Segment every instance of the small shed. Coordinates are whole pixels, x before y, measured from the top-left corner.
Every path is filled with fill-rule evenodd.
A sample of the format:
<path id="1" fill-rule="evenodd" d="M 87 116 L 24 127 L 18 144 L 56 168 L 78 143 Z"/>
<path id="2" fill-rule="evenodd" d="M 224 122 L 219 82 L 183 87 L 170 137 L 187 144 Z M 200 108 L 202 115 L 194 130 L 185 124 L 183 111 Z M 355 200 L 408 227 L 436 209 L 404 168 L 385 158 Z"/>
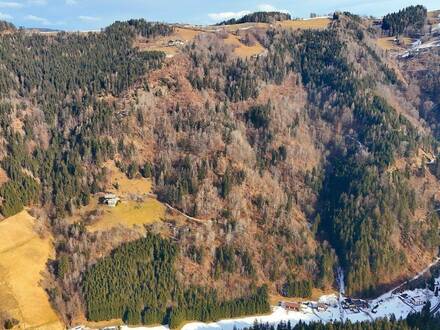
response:
<path id="1" fill-rule="evenodd" d="M 176 46 L 183 46 L 185 45 L 184 41 L 183 41 L 179 39 L 174 39 L 176 40 L 170 40 L 168 41 L 168 45 L 169 47 Z"/>
<path id="2" fill-rule="evenodd" d="M 300 303 L 296 302 L 283 302 L 282 301 L 281 306 L 287 310 L 294 311 L 299 311 L 301 310 L 301 306 Z"/>
<path id="3" fill-rule="evenodd" d="M 324 303 L 318 302 L 316 308 L 317 311 L 319 312 L 323 312 L 327 310 L 328 306 Z"/>
<path id="4" fill-rule="evenodd" d="M 110 207 L 116 207 L 119 202 L 121 201 L 119 197 L 118 197 L 114 194 L 110 193 L 108 193 L 103 196 L 103 197 L 100 198 L 100 203 L 106 205 Z"/>

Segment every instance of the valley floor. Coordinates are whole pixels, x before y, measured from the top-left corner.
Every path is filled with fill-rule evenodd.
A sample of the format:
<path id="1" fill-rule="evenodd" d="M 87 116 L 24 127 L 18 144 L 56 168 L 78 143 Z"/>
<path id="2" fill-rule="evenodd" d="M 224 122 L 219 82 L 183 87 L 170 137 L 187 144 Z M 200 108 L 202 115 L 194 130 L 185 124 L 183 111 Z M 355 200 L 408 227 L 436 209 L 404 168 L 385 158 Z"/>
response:
<path id="1" fill-rule="evenodd" d="M 427 301 L 431 302 L 431 310 L 434 314 L 440 310 L 440 297 L 435 295 L 432 291 L 425 289 L 408 290 L 403 292 L 393 293 L 397 289 L 394 289 L 368 302 L 369 307 L 356 309 L 344 309 L 341 304 L 346 298 L 342 296 L 339 298 L 335 295 L 326 295 L 319 298 L 318 303 L 326 304 L 329 308 L 319 311 L 313 308 L 303 305 L 300 311 L 288 311 L 282 307 L 278 306 L 273 306 L 271 314 L 262 316 L 254 316 L 242 318 L 220 320 L 220 321 L 210 323 L 194 322 L 188 323 L 183 326 L 181 330 L 228 330 L 241 329 L 253 326 L 255 322 L 262 323 L 277 324 L 281 322 L 290 322 L 292 326 L 302 321 L 307 323 L 314 322 L 350 321 L 354 322 L 365 321 L 394 316 L 398 319 L 405 318 L 412 312 L 420 312 Z M 130 329 L 143 330 L 168 330 L 167 326 L 129 328 L 124 325 L 121 329 L 126 330 Z M 436 279 L 437 287 L 440 287 L 440 277 Z M 420 272 L 415 278 L 424 273 Z M 312 305 L 317 302 L 311 302 Z"/>
<path id="2" fill-rule="evenodd" d="M 194 322 L 185 325 L 181 330 L 226 330 L 241 329 L 252 326 L 255 322 L 262 323 L 268 323 L 276 325 L 281 322 L 289 322 L 294 325 L 300 322 L 329 322 L 342 320 L 355 322 L 362 321 L 368 321 L 380 318 L 390 317 L 394 314 L 398 318 L 405 318 L 410 312 L 418 312 L 422 310 L 423 305 L 413 307 L 408 303 L 400 298 L 400 294 L 387 297 L 379 297 L 372 302 L 371 306 L 379 305 L 375 314 L 371 314 L 371 310 L 365 310 L 358 312 L 347 312 L 339 308 L 336 295 L 321 297 L 320 301 L 335 302 L 335 304 L 323 312 L 319 312 L 315 311 L 310 308 L 306 308 L 299 312 L 287 311 L 283 308 L 278 306 L 274 307 L 270 315 L 222 320 L 210 323 Z M 428 297 L 431 302 L 433 309 L 440 304 L 440 298 L 428 293 L 427 290 L 415 290 L 411 292 L 411 296 L 418 297 L 416 296 Z M 167 326 L 130 328 L 125 326 L 121 328 L 125 330 L 131 329 L 144 330 L 168 330 Z"/>

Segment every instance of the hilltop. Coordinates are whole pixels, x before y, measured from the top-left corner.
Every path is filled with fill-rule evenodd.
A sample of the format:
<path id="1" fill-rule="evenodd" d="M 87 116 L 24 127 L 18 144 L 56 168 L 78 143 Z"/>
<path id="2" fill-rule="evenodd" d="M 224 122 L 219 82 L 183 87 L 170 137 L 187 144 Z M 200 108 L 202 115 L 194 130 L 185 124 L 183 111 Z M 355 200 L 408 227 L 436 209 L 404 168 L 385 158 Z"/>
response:
<path id="1" fill-rule="evenodd" d="M 273 23 L 279 21 L 291 20 L 291 15 L 287 13 L 272 11 L 274 12 L 256 12 L 246 15 L 241 18 L 237 19 L 232 19 L 220 22 L 216 25 L 230 25 L 248 23 L 252 22 L 255 23 Z"/>

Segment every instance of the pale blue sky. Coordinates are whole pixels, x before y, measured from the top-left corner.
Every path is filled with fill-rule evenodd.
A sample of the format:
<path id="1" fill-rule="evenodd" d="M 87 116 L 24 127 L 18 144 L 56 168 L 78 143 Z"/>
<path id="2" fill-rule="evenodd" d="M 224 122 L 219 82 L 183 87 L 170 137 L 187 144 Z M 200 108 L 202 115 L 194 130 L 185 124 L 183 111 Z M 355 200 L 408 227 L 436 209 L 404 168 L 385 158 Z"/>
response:
<path id="1" fill-rule="evenodd" d="M 0 19 L 11 21 L 17 26 L 34 27 L 42 27 L 69 30 L 89 30 L 102 28 L 117 20 L 125 20 L 131 18 L 143 18 L 154 21 L 177 22 L 199 24 L 212 24 L 219 20 L 241 15 L 251 11 L 264 10 L 274 10 L 287 11 L 294 17 L 308 17 L 311 12 L 322 14 L 333 12 L 337 10 L 347 10 L 357 14 L 378 16 L 414 4 L 423 4 L 429 9 L 440 9 L 440 0 L 421 0 L 417 1 L 403 0 L 239 0 L 100 0 L 0 0 Z"/>

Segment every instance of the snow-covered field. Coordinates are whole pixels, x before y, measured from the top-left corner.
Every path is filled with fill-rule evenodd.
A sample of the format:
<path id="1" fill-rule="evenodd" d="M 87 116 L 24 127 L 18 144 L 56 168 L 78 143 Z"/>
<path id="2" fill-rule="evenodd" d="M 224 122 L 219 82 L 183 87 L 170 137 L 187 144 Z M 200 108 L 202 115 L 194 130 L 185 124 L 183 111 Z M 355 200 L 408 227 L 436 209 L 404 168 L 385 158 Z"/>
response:
<path id="1" fill-rule="evenodd" d="M 405 58 L 411 56 L 409 55 L 414 55 L 422 51 L 424 51 L 433 48 L 440 47 L 440 38 L 435 38 L 427 42 L 423 43 L 419 40 L 413 43 L 410 49 L 405 51 L 399 55 L 400 57 Z"/>

